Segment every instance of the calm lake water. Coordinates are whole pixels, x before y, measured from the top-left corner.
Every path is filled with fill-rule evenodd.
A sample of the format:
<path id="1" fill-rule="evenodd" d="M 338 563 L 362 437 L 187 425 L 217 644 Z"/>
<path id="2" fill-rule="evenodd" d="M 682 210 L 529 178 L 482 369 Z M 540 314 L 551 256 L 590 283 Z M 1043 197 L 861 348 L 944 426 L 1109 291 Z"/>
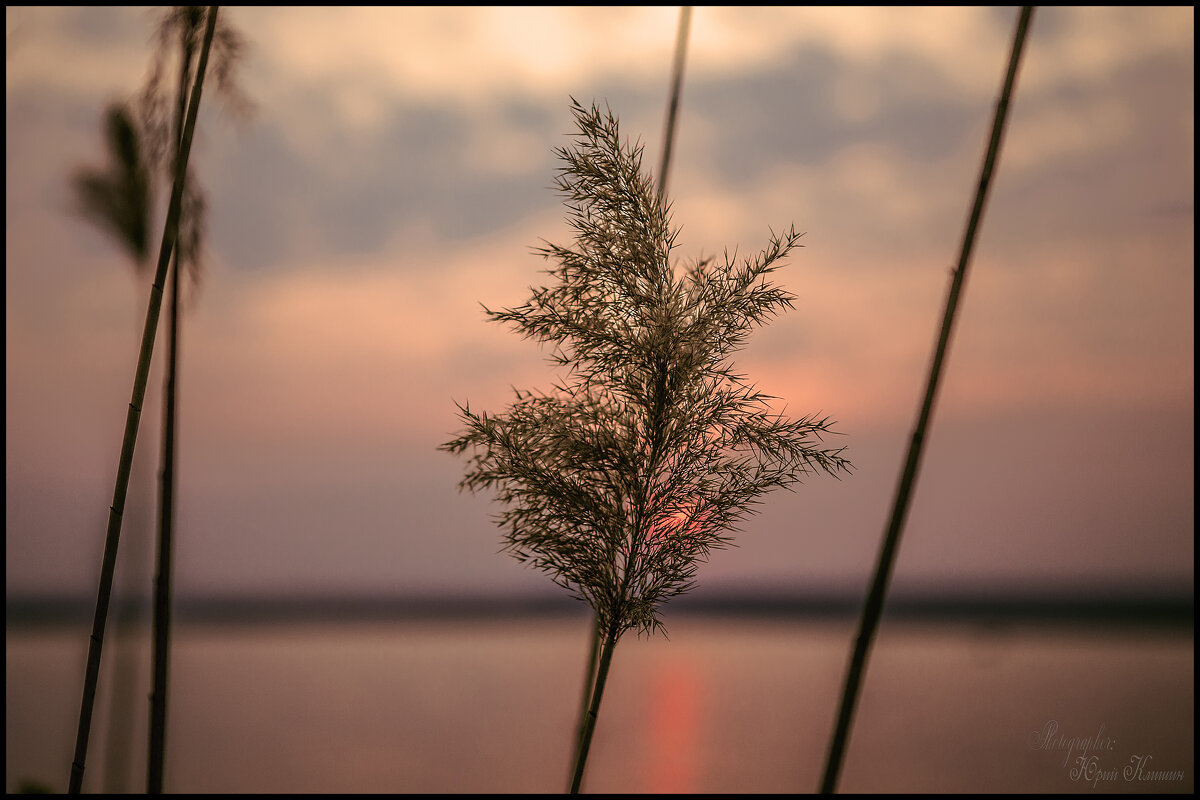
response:
<path id="1" fill-rule="evenodd" d="M 174 638 L 166 775 L 168 792 L 469 793 L 564 792 L 590 628 L 586 616 L 503 620 L 178 625 Z M 885 624 L 875 643 L 839 788 L 843 792 L 1194 792 L 1194 628 L 904 623 Z M 854 622 L 686 617 L 667 620 L 670 638 L 621 640 L 604 697 L 584 788 L 594 792 L 814 792 L 818 786 L 854 632 Z M 30 780 L 64 792 L 72 759 L 87 645 L 87 628 L 9 626 L 6 633 L 6 790 Z M 109 626 L 84 791 L 144 791 L 149 654 L 145 635 L 119 637 Z"/>

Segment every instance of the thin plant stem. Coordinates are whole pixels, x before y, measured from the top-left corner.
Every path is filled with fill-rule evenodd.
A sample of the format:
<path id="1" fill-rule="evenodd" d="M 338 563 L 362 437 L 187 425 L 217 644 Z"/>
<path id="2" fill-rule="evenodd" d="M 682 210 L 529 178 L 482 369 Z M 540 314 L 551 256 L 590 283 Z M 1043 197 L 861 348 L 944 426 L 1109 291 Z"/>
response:
<path id="1" fill-rule="evenodd" d="M 147 767 L 147 794 L 162 794 L 163 790 L 171 608 L 171 590 L 172 567 L 176 453 L 176 432 L 179 319 L 180 249 L 177 245 L 173 250 L 170 305 L 168 311 L 168 353 L 164 400 L 164 421 L 157 568 L 154 589 L 152 663 L 153 675 Z M 180 32 L 181 60 L 173 141 L 177 156 L 181 141 L 184 111 L 191 70 L 194 38 L 185 26 Z"/>
<path id="2" fill-rule="evenodd" d="M 616 643 L 621 632 L 615 619 L 608 624 L 596 673 L 595 684 L 591 691 L 591 704 L 584 718 L 583 732 L 580 738 L 570 793 L 579 793 L 606 680 Z M 663 456 L 666 422 L 665 412 L 669 401 L 667 394 L 665 376 L 669 365 L 661 361 L 656 372 L 665 379 L 656 380 L 649 418 L 649 440 L 648 475 L 657 474 Z M 647 537 L 650 524 L 647 512 L 650 489 L 643 483 L 638 489 L 638 496 L 633 513 L 634 530 L 618 596 L 627 599 L 633 575 L 630 565 L 637 563 L 638 553 Z M 597 634 L 601 626 L 598 616 Z"/>
<path id="3" fill-rule="evenodd" d="M 569 368 L 570 382 L 558 382 L 551 393 L 515 390 L 516 400 L 503 414 L 478 413 L 459 403 L 466 431 L 439 447 L 453 454 L 470 453 L 463 490 L 495 489 L 507 508 L 500 516 L 507 550 L 519 560 L 544 571 L 594 609 L 605 635 L 574 768 L 570 791 L 579 792 L 616 641 L 627 630 L 650 634 L 661 629 L 660 604 L 692 588 L 698 567 L 711 551 L 728 545 L 739 520 L 754 512 L 757 496 L 822 471 L 835 475 L 852 468 L 839 449 L 822 447 L 822 434 L 830 432 L 829 418 L 787 419 L 771 412 L 769 399 L 735 373 L 730 358 L 751 330 L 793 303 L 792 296 L 767 279 L 801 236 L 792 226 L 756 256 L 737 261 L 727 252 L 722 262 L 706 258 L 677 273 L 669 258 L 678 234 L 650 176 L 641 167 L 641 148 L 621 139 L 615 115 L 571 101 L 579 131 L 574 147 L 556 149 L 565 164 L 556 179 L 576 234 L 574 247 L 549 244 L 536 252 L 558 263 L 554 286 L 535 288 L 527 304 L 487 315 L 541 342 L 555 344 L 551 362 Z"/>
<path id="4" fill-rule="evenodd" d="M 82 214 L 113 236 L 132 259 L 135 274 L 140 272 L 149 256 L 149 221 L 153 186 L 147 163 L 145 138 L 136 125 L 131 108 L 118 102 L 109 106 L 106 113 L 106 139 L 113 168 L 107 172 L 89 170 L 77 171 L 72 181 Z M 121 607 L 115 616 L 113 633 L 118 661 L 110 688 L 110 707 L 104 776 L 105 792 L 124 791 L 129 764 L 130 718 L 137 704 L 133 697 L 136 690 L 136 669 L 130 662 L 131 635 L 138 626 L 138 603 L 120 601 L 121 589 L 116 587 L 117 602 Z M 142 570 L 126 568 L 126 583 L 134 582 Z M 138 592 L 128 585 L 123 593 L 132 597 Z M 134 555 L 140 556 L 142 547 L 135 547 Z M 131 482 L 138 480 L 135 474 L 131 474 Z"/>
<path id="5" fill-rule="evenodd" d="M 172 192 L 162 238 L 155 276 L 151 289 L 143 334 L 126 421 L 106 535 L 93 626 L 90 640 L 75 752 L 71 767 L 69 790 L 73 794 L 81 792 L 106 623 L 130 473 L 161 309 L 164 282 L 177 237 L 184 181 L 202 90 L 204 73 L 216 24 L 217 9 L 214 5 L 210 10 L 202 49 L 185 122 L 183 137 L 176 160 Z"/>
<path id="6" fill-rule="evenodd" d="M 590 631 L 589 642 L 589 653 L 587 661 L 580 709 L 578 717 L 575 757 L 577 761 L 585 727 L 587 714 L 589 709 L 594 688 L 601 644 L 603 637 L 600 618 L 598 614 L 593 613 L 593 625 Z"/>
<path id="7" fill-rule="evenodd" d="M 670 99 L 665 127 L 664 145 L 662 162 L 659 174 L 660 178 L 658 189 L 660 200 L 666 197 L 668 173 L 676 124 L 677 109 L 681 95 L 683 73 L 686 55 L 687 43 L 690 28 L 691 6 L 681 6 L 674 59 Z"/>
<path id="8" fill-rule="evenodd" d="M 611 626 L 605 637 L 596 673 L 595 686 L 588 711 L 584 718 L 584 723 L 579 745 L 570 791 L 571 795 L 579 793 L 597 717 L 617 638 L 616 632 Z"/>
<path id="9" fill-rule="evenodd" d="M 1023 7 L 1018 19 L 1005 80 L 995 111 L 990 139 L 963 239 L 958 262 L 953 274 L 921 409 L 914 429 L 866 603 L 863 610 L 853 656 L 848 668 L 834 734 L 833 734 L 820 790 L 824 795 L 835 792 L 870 646 L 879 623 L 897 551 L 917 477 L 924 443 L 963 285 L 994 169 L 998 158 L 1008 111 L 1027 31 L 1032 15 L 1032 7 Z"/>
<path id="10" fill-rule="evenodd" d="M 666 201 L 667 182 L 675 133 L 677 128 L 677 114 L 682 88 L 682 80 L 686 57 L 687 43 L 690 30 L 691 6 L 681 6 L 677 31 L 667 115 L 665 124 L 663 154 L 659 175 L 658 193 L 660 202 Z M 595 683 L 602 632 L 600 619 L 596 614 L 593 630 L 577 727 L 581 741 L 586 721 L 586 717 Z"/>
<path id="11" fill-rule="evenodd" d="M 176 370 L 174 366 L 178 340 L 178 288 L 179 274 L 178 251 L 177 247 L 171 278 L 171 296 L 168 327 L 168 369 L 164 408 L 164 436 L 161 474 L 157 568 L 154 587 L 152 657 L 152 680 L 149 746 L 147 766 L 147 794 L 162 794 L 164 763 L 169 650 L 172 542 L 176 453 L 174 448 L 175 416 Z"/>

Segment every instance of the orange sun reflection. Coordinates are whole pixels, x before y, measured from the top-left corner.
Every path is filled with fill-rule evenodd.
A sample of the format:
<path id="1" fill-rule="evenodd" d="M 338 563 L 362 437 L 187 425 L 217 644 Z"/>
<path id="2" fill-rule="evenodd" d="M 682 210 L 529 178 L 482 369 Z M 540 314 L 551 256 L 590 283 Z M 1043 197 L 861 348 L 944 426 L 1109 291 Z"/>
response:
<path id="1" fill-rule="evenodd" d="M 698 673 L 689 661 L 675 659 L 658 664 L 652 671 L 649 683 L 651 694 L 649 705 L 648 784 L 647 790 L 652 793 L 695 793 L 698 777 L 699 735 L 701 684 Z"/>

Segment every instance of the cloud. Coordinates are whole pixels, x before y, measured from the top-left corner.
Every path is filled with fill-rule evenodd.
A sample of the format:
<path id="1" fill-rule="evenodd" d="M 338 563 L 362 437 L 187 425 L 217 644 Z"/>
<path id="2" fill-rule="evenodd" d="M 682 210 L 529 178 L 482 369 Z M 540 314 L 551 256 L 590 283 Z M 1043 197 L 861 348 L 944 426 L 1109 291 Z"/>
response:
<path id="1" fill-rule="evenodd" d="M 222 249 L 231 264 L 245 269 L 290 268 L 312 261 L 313 254 L 375 253 L 401 231 L 423 226 L 445 242 L 476 242 L 558 202 L 549 187 L 555 166 L 550 144 L 559 140 L 552 132 L 558 120 L 546 111 L 515 104 L 471 118 L 462 110 L 446 106 L 391 106 L 388 123 L 370 134 L 341 127 L 314 146 L 299 130 L 268 119 L 242 135 L 224 137 L 198 157 L 211 167 L 205 174 L 211 197 L 222 199 L 212 211 L 214 245 Z M 321 118 L 320 110 L 313 110 L 308 118 Z"/>
<path id="2" fill-rule="evenodd" d="M 1073 7 L 1037 9 L 1029 43 L 1027 60 L 1021 80 L 1031 91 L 1044 91 L 1058 84 L 1081 83 L 1104 83 L 1113 76 L 1146 60 L 1191 58 L 1194 51 L 1194 8 L 1180 7 L 1155 7 L 1152 14 L 1140 7 Z"/>
<path id="3" fill-rule="evenodd" d="M 149 65 L 154 19 L 146 9 L 103 7 L 6 7 L 7 50 L 6 55 L 6 91 L 69 92 L 76 101 L 97 98 L 124 98 L 132 95 L 142 80 Z M 139 40 L 130 31 L 144 31 L 144 39 Z M 131 40 L 146 47 L 129 47 Z"/>
<path id="4" fill-rule="evenodd" d="M 480 303 L 499 308 L 524 301 L 524 289 L 541 262 L 529 253 L 520 230 L 443 254 L 437 241 L 418 247 L 410 237 L 399 236 L 379 254 L 341 256 L 336 262 L 320 259 L 248 280 L 228 274 L 213 277 L 213 292 L 202 298 L 191 333 L 196 386 L 224 387 L 203 399 L 196 423 L 232 437 L 266 439 L 282 447 L 317 452 L 389 441 L 398 447 L 417 438 L 430 444 L 453 427 L 453 400 L 497 402 L 514 382 L 543 373 L 541 351 L 485 319 Z"/>
<path id="5" fill-rule="evenodd" d="M 449 103 L 477 108 L 491 104 L 498 97 L 560 95 L 564 86 L 579 85 L 596 72 L 615 71 L 639 80 L 656 71 L 665 74 L 669 66 L 675 8 L 554 8 L 483 7 L 479 8 L 291 8 L 286 15 L 248 8 L 236 11 L 249 27 L 259 32 L 264 61 L 291 82 L 320 88 L 322 94 L 338 86 L 352 87 L 347 95 L 335 96 L 338 109 L 350 123 L 367 128 L 382 120 L 373 112 L 383 98 L 420 104 Z"/>
<path id="6" fill-rule="evenodd" d="M 180 562 L 192 586 L 218 587 L 232 575 L 252 587 L 291 544 L 275 582 L 351 580 L 361 569 L 382 587 L 413 576 L 499 575 L 487 502 L 454 495 L 458 464 L 433 449 L 456 428 L 454 399 L 490 411 L 508 403 L 510 387 L 547 388 L 553 376 L 540 348 L 485 320 L 480 307 L 520 304 L 547 265 L 529 251 L 541 239 L 568 242 L 561 201 L 549 187 L 570 122 L 566 96 L 610 102 L 626 133 L 646 144 L 645 166 L 656 171 L 677 9 L 231 9 L 221 11 L 251 39 L 245 86 L 259 113 L 243 126 L 205 116 L 194 157 L 211 200 L 209 267 L 184 321 L 183 430 L 186 525 L 215 538 Z M 728 9 L 696 7 L 671 182 L 683 258 L 760 250 L 773 227 L 808 231 L 778 280 L 798 296 L 797 308 L 755 334 L 737 366 L 796 415 L 820 410 L 838 420 L 862 474 L 834 488 L 769 502 L 756 555 L 723 554 L 732 574 L 778 574 L 798 513 L 813 523 L 804 570 L 847 573 L 868 562 L 924 376 L 1011 34 L 1015 9 Z M 1027 550 L 1049 535 L 1060 557 L 1110 517 L 1126 525 L 1141 503 L 1165 509 L 1157 570 L 1178 573 L 1187 546 L 1187 448 L 1159 431 L 1139 456 L 1146 483 L 1122 489 L 1103 431 L 1140 419 L 1159 426 L 1191 417 L 1194 295 L 1191 10 L 1093 9 L 1039 9 L 1003 156 L 971 274 L 939 407 L 943 472 L 986 488 L 945 515 L 945 491 L 930 496 L 924 569 L 1012 575 L 1027 557 L 1015 544 L 941 558 L 936 529 L 985 512 L 991 534 L 1018 525 Z M 131 10 L 7 9 L 12 28 L 7 86 L 6 329 L 10 530 L 20 531 L 7 568 L 28 581 L 91 584 L 94 562 L 63 572 L 56 559 L 88 524 L 103 525 L 146 296 L 114 246 L 70 213 L 65 176 L 76 162 L 100 158 L 100 114 L 109 93 L 132 90 L 148 61 L 150 20 Z M 1030 524 L 1034 505 L 1072 498 L 1049 529 Z M 1032 442 L 1057 455 L 1032 473 L 1022 465 Z M 156 411 L 144 419 L 144 456 L 153 471 Z M 1033 499 L 995 515 L 1009 486 Z M 1104 491 L 1103 513 L 1083 512 L 1091 491 Z M 1071 562 L 1062 556 L 1043 567 L 1051 577 Z M 1088 569 L 1120 572 L 1097 555 Z M 974 471 L 986 445 L 991 471 Z M 151 377 L 151 409 L 162 378 Z"/>

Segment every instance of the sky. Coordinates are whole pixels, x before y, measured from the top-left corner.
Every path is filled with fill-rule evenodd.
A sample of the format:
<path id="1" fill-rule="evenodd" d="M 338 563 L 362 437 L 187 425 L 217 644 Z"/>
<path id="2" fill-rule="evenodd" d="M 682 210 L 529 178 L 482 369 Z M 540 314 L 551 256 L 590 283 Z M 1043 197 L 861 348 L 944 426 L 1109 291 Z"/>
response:
<path id="1" fill-rule="evenodd" d="M 252 113 L 239 115 L 206 88 L 191 160 L 210 203 L 204 274 L 185 296 L 181 350 L 175 591 L 181 596 L 233 593 L 487 594 L 561 590 L 503 553 L 492 498 L 458 492 L 464 462 L 436 449 L 460 430 L 455 401 L 500 412 L 516 388 L 548 388 L 557 375 L 538 346 L 487 320 L 482 309 L 520 305 L 549 266 L 532 252 L 543 240 L 570 244 L 552 153 L 571 133 L 570 99 L 607 104 L 658 171 L 679 8 L 228 8 L 219 12 L 249 43 L 237 76 Z M 997 172 L 961 304 L 893 584 L 894 590 L 1114 591 L 1145 586 L 1190 594 L 1194 585 L 1194 9 L 1186 8 L 1038 8 L 1033 19 Z M 757 331 L 734 363 L 790 414 L 829 414 L 856 471 L 768 495 L 728 550 L 715 552 L 698 577 L 703 589 L 861 590 L 869 579 L 909 440 L 1010 48 L 1016 8 L 909 9 L 696 7 L 693 11 L 669 184 L 681 258 L 757 251 L 789 224 L 806 234 L 776 279 L 797 297 L 796 308 Z M 134 95 L 151 62 L 154 9 L 6 7 L 6 596 L 94 593 L 149 288 L 116 244 L 77 213 L 68 183 L 75 168 L 103 164 L 101 118 L 107 103 Z M 140 432 L 118 569 L 119 584 L 149 592 L 165 337 L 160 335 Z"/>

